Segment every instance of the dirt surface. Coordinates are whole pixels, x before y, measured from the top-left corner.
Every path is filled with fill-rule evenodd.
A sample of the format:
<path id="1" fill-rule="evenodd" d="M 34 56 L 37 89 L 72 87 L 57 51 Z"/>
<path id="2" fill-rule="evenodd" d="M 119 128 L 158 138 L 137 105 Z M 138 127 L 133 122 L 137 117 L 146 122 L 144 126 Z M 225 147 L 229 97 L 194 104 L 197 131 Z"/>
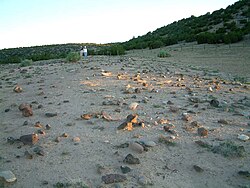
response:
<path id="1" fill-rule="evenodd" d="M 181 187 L 247 187 L 250 183 L 249 176 L 243 174 L 250 171 L 249 140 L 245 141 L 238 139 L 238 135 L 250 136 L 249 128 L 250 104 L 249 86 L 234 82 L 229 79 L 220 79 L 226 74 L 207 70 L 201 67 L 180 64 L 179 61 L 197 62 L 201 59 L 193 57 L 193 61 L 187 54 L 182 56 L 178 55 L 179 51 L 172 51 L 177 53 L 168 59 L 161 59 L 153 56 L 147 57 L 137 54 L 130 53 L 126 56 L 114 57 L 101 56 L 89 57 L 88 62 L 78 63 L 53 62 L 37 63 L 30 67 L 2 66 L 0 74 L 1 80 L 0 113 L 0 171 L 11 170 L 18 180 L 10 184 L 1 182 L 2 187 L 85 187 L 143 187 L 170 188 Z M 39 140 L 33 145 L 25 145 L 19 141 L 12 143 L 10 137 L 16 138 L 33 133 L 38 134 Z M 138 114 L 137 124 L 133 124 L 132 130 L 120 130 L 116 129 L 123 123 L 127 123 L 126 117 L 131 114 Z M 23 103 L 32 104 L 33 115 L 25 118 L 18 107 Z M 125 158 L 129 154 L 140 160 L 139 164 L 129 164 Z M 19 94 L 12 90 L 17 84 L 23 89 Z M 130 168 L 130 172 L 125 173 L 121 170 L 121 166 Z M 230 61 L 231 56 L 224 56 L 229 59 L 220 58 L 222 62 Z M 148 141 L 152 147 L 144 146 Z M 230 146 L 224 150 L 220 149 L 226 145 Z M 212 61 L 209 57 L 205 61 Z M 39 147 L 41 152 L 36 152 Z"/>

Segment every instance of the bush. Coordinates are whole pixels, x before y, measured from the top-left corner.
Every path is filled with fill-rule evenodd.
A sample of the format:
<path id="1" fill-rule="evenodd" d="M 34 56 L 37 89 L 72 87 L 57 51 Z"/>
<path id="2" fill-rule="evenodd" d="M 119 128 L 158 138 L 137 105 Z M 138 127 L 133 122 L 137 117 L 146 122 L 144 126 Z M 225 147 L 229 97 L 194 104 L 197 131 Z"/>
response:
<path id="1" fill-rule="evenodd" d="M 118 45 L 120 44 L 116 45 L 112 45 L 109 50 L 111 55 L 124 55 L 125 54 L 125 50 L 122 45 Z"/>
<path id="2" fill-rule="evenodd" d="M 31 66 L 33 63 L 33 61 L 29 59 L 23 59 L 25 60 L 21 60 L 20 67 L 22 67 Z"/>
<path id="3" fill-rule="evenodd" d="M 161 58 L 164 58 L 172 56 L 168 53 L 164 51 L 160 51 L 157 56 Z"/>
<path id="4" fill-rule="evenodd" d="M 69 62 L 76 62 L 80 60 L 80 54 L 76 52 L 71 52 L 67 55 L 66 60 Z"/>

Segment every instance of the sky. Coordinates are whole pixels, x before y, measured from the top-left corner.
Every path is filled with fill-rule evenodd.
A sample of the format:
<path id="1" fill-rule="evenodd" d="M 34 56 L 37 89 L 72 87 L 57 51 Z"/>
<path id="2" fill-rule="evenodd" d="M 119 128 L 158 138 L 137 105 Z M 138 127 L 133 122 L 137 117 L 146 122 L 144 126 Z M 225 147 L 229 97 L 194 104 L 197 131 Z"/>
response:
<path id="1" fill-rule="evenodd" d="M 198 16 L 224 8 L 237 2 L 237 0 L 0 0 L 0 49 L 8 48 L 23 47 L 54 44 L 77 43 L 99 43 L 123 42 L 127 41 L 134 37 L 138 37 L 156 29 L 182 19 L 190 17 L 191 15 Z"/>

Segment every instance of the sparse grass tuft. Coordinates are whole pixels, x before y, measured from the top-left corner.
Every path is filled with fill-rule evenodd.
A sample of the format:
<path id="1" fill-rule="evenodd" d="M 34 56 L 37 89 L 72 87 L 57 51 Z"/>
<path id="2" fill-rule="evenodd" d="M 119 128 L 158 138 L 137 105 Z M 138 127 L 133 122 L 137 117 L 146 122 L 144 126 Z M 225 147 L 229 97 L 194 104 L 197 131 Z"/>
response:
<path id="1" fill-rule="evenodd" d="M 60 182 L 58 182 L 52 186 L 55 188 L 90 188 L 82 182 L 71 183 L 69 182 L 64 183 Z"/>
<path id="2" fill-rule="evenodd" d="M 243 84 L 248 82 L 248 81 L 247 77 L 237 76 L 236 76 L 232 79 L 236 82 L 239 82 Z"/>
<path id="3" fill-rule="evenodd" d="M 243 157 L 245 155 L 245 151 L 244 146 L 237 146 L 234 142 L 230 141 L 226 141 L 228 142 L 224 142 L 217 146 L 214 146 L 211 150 L 212 152 L 221 154 L 222 155 L 225 157 Z"/>

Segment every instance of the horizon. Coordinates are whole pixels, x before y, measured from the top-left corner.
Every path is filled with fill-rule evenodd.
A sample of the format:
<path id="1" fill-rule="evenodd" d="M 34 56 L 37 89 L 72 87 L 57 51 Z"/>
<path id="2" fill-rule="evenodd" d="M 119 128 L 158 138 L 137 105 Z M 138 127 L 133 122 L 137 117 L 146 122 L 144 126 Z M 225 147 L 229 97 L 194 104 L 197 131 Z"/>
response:
<path id="1" fill-rule="evenodd" d="M 1 0 L 0 3 L 0 49 L 2 49 L 60 44 L 77 43 L 88 43 L 103 44 L 128 41 L 134 37 L 138 37 L 179 20 L 190 17 L 192 15 L 197 17 L 223 8 L 224 9 L 230 5 L 234 4 L 238 0 L 222 0 L 219 2 L 216 0 L 207 1 L 195 0 L 188 0 L 184 2 L 180 0 L 173 1 L 165 0 L 157 0 L 153 1 L 145 0 L 139 0 L 135 1 L 129 0 L 125 1 L 111 0 L 94 1 L 76 0 L 69 1 L 65 0 L 28 0 L 24 1 L 20 0 Z"/>

